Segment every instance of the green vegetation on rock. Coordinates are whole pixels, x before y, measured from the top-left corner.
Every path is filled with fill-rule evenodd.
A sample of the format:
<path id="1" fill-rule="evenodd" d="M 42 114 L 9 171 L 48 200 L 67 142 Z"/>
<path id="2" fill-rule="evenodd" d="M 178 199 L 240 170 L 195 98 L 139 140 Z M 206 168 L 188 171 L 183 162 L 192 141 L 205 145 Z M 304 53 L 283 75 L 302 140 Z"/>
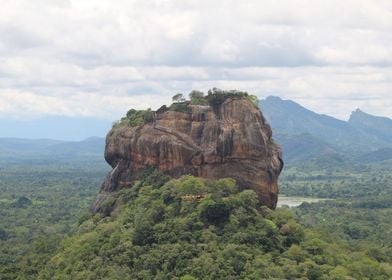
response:
<path id="1" fill-rule="evenodd" d="M 153 113 L 150 108 L 146 110 L 140 110 L 130 109 L 127 113 L 125 117 L 121 118 L 121 120 L 113 124 L 113 128 L 117 128 L 123 126 L 128 126 L 133 127 L 152 122 L 153 120 Z"/>
<path id="2" fill-rule="evenodd" d="M 170 111 L 181 112 L 185 113 L 190 111 L 190 105 L 209 105 L 213 107 L 219 106 L 221 104 L 228 98 L 244 98 L 251 102 L 254 106 L 258 107 L 259 101 L 256 95 L 250 95 L 246 92 L 239 91 L 235 90 L 226 91 L 214 88 L 208 91 L 208 95 L 206 97 L 202 91 L 193 90 L 189 94 L 189 100 L 187 100 L 182 93 L 176 93 L 172 98 L 173 103 L 166 109 Z M 146 110 L 139 110 L 131 109 L 127 112 L 126 116 L 121 118 L 120 120 L 113 123 L 113 129 L 125 126 L 133 127 L 153 122 L 153 112 L 150 108 Z"/>
<path id="3" fill-rule="evenodd" d="M 190 104 L 193 105 L 208 105 L 208 100 L 204 97 L 204 93 L 200 91 L 195 90 L 189 93 Z"/>
<path id="4" fill-rule="evenodd" d="M 251 102 L 254 106 L 258 108 L 259 104 L 259 101 L 256 95 L 250 95 L 246 92 L 234 90 L 226 91 L 220 89 L 214 88 L 213 89 L 208 91 L 207 99 L 209 103 L 212 107 L 218 106 L 223 103 L 226 99 L 231 98 L 244 98 Z"/>
<path id="5" fill-rule="evenodd" d="M 227 91 L 216 88 L 212 88 L 214 89 L 209 90 L 206 97 L 203 92 L 194 90 L 189 93 L 189 101 L 185 99 L 184 95 L 180 93 L 177 94 L 172 97 L 173 103 L 169 108 L 170 111 L 185 112 L 189 112 L 189 105 L 207 105 L 211 106 L 215 108 L 221 105 L 226 99 L 231 98 L 235 99 L 244 98 L 251 102 L 254 106 L 258 108 L 259 101 L 257 96 L 248 94 L 249 93 L 245 92 L 234 90 Z"/>

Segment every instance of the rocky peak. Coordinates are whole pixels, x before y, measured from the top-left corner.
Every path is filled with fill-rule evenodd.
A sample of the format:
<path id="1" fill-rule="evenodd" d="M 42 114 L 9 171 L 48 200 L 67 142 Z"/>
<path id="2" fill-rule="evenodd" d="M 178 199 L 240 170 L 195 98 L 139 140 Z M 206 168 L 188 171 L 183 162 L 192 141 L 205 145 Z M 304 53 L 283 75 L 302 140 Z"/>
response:
<path id="1" fill-rule="evenodd" d="M 367 133 L 384 141 L 385 141 L 384 146 L 391 146 L 392 138 L 392 119 L 385 117 L 375 116 L 367 113 L 359 109 L 352 112 L 348 121 L 350 125 Z"/>
<path id="2" fill-rule="evenodd" d="M 349 121 L 352 121 L 356 119 L 356 118 L 360 118 L 367 115 L 366 113 L 361 110 L 362 109 L 357 108 L 356 110 L 351 112 L 350 118 Z"/>
<path id="3" fill-rule="evenodd" d="M 132 183 L 143 171 L 152 166 L 157 168 L 164 173 L 176 177 L 188 174 L 213 179 L 227 177 L 234 178 L 240 188 L 251 188 L 257 192 L 261 204 L 266 205 L 272 209 L 276 207 L 278 191 L 277 180 L 283 166 L 279 146 L 273 142 L 271 128 L 266 122 L 258 107 L 242 95 L 237 96 L 233 95 L 227 98 L 201 105 L 193 105 L 189 102 L 182 101 L 169 108 L 165 106 L 154 112 L 148 117 L 149 121 L 133 126 L 122 126 L 113 128 L 107 136 L 105 154 L 105 159 L 113 167 L 102 186 L 101 191 L 93 208 L 98 209 L 100 203 L 107 195 L 120 189 L 132 187 Z"/>

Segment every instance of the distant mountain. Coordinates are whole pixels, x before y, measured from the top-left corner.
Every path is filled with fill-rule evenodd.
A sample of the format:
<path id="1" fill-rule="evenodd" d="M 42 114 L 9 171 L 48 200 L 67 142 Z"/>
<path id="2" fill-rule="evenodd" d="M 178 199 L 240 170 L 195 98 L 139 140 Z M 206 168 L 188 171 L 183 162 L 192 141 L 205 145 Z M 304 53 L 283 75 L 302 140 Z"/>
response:
<path id="1" fill-rule="evenodd" d="M 328 158 L 340 159 L 349 158 L 358 158 L 364 154 L 373 152 L 379 149 L 388 147 L 392 148 L 392 120 L 387 118 L 377 117 L 367 114 L 359 110 L 355 111 L 348 122 L 340 120 L 326 115 L 318 114 L 307 109 L 291 100 L 284 100 L 278 97 L 269 96 L 265 99 L 260 101 L 260 108 L 269 123 L 271 124 L 274 136 L 282 146 L 284 159 L 287 162 L 302 161 L 314 159 L 322 160 Z"/>
<path id="2" fill-rule="evenodd" d="M 79 117 L 69 117 L 53 116 L 39 119 L 25 120 L 18 120 L 0 119 L 0 137 L 36 139 L 54 139 L 70 141 L 80 141 L 92 136 L 104 137 L 111 127 L 112 123 L 109 121 L 95 118 Z"/>
<path id="3" fill-rule="evenodd" d="M 66 156 L 81 156 L 94 155 L 103 156 L 104 151 L 105 147 L 105 139 L 101 137 L 91 137 L 81 141 L 70 141 L 58 143 L 47 147 L 46 151 L 50 153 L 50 154 L 54 154 Z"/>
<path id="4" fill-rule="evenodd" d="M 374 135 L 381 139 L 390 143 L 392 143 L 392 119 L 384 117 L 375 116 L 368 114 L 364 112 L 359 109 L 355 110 L 357 111 L 352 112 L 348 122 L 351 126 L 355 127 L 364 131 L 372 135 Z"/>
<path id="5" fill-rule="evenodd" d="M 360 161 L 362 163 L 368 163 L 379 162 L 383 161 L 392 160 L 392 148 L 382 148 L 368 153 L 366 153 L 364 154 L 359 157 L 358 156 L 358 161 Z"/>
<path id="6" fill-rule="evenodd" d="M 0 138 L 0 157 L 10 156 L 27 155 L 37 153 L 38 151 L 41 152 L 48 148 L 48 147 L 57 145 L 65 142 L 59 140 L 45 139 L 31 139 L 9 138 Z"/>
<path id="7" fill-rule="evenodd" d="M 104 157 L 105 139 L 101 137 L 92 137 L 81 141 L 65 141 L 46 139 L 30 139 L 8 138 L 0 138 L 0 163 L 6 165 L 10 163 L 35 163 L 37 164 L 55 162 L 65 162 L 69 163 L 77 161 L 80 162 L 85 161 L 104 162 Z"/>
<path id="8" fill-rule="evenodd" d="M 315 156 L 320 157 L 329 157 L 336 156 L 340 155 L 340 151 L 336 148 L 310 134 L 283 134 L 275 133 L 274 137 L 278 143 L 282 146 L 284 159 L 287 162 L 293 162 L 314 160 Z"/>
<path id="9" fill-rule="evenodd" d="M 345 149 L 356 150 L 366 150 L 379 147 L 389 146 L 391 143 L 354 126 L 347 122 L 325 115 L 315 113 L 290 100 L 283 100 L 278 97 L 269 97 L 261 101 L 260 106 L 263 113 L 272 126 L 274 132 L 285 134 L 301 134 L 306 133 L 314 136 L 334 146 Z"/>
<path id="10" fill-rule="evenodd" d="M 392 160 L 392 120 L 386 117 L 374 116 L 357 109 L 351 115 L 349 121 L 344 121 L 325 115 L 319 114 L 307 109 L 293 101 L 270 96 L 260 102 L 261 111 L 271 125 L 275 139 L 282 146 L 284 161 L 288 163 L 303 162 L 345 163 L 349 160 L 360 163 L 385 162 Z M 0 137 L 8 135 L 14 138 L 0 138 L 0 163 L 9 162 L 35 162 L 39 160 L 45 162 L 56 161 L 85 160 L 95 158 L 99 161 L 103 160 L 103 156 L 105 141 L 104 137 L 111 127 L 110 122 L 97 119 L 85 118 L 52 117 L 43 119 L 27 121 L 18 121 L 0 120 Z M 89 137 L 94 134 L 101 137 Z"/>

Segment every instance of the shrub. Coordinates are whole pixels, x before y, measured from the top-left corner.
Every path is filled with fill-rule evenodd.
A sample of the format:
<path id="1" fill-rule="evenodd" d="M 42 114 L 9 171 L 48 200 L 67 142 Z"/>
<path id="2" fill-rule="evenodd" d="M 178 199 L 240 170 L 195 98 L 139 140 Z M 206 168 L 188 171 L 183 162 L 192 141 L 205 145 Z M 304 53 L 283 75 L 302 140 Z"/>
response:
<path id="1" fill-rule="evenodd" d="M 112 211 L 113 210 L 117 199 L 113 196 L 109 196 L 101 203 L 99 211 L 103 217 L 108 216 L 109 216 Z"/>
<path id="2" fill-rule="evenodd" d="M 33 203 L 32 202 L 29 198 L 22 196 L 20 197 L 19 197 L 17 201 L 15 203 L 15 207 L 20 208 L 24 208 L 29 206 Z"/>
<path id="3" fill-rule="evenodd" d="M 179 94 L 175 94 L 172 98 L 173 103 L 181 103 L 186 101 L 185 98 L 182 93 L 177 93 Z"/>
<path id="4" fill-rule="evenodd" d="M 202 202 L 199 207 L 200 211 L 200 219 L 204 222 L 210 224 L 219 225 L 224 223 L 229 220 L 231 210 L 229 205 L 223 201 L 219 201 L 217 202 L 213 200 L 209 199 L 207 199 Z"/>
<path id="5" fill-rule="evenodd" d="M 208 101 L 204 98 L 204 93 L 200 91 L 194 90 L 189 93 L 190 104 L 195 105 L 208 105 Z"/>
<path id="6" fill-rule="evenodd" d="M 7 240 L 8 236 L 8 234 L 5 230 L 1 229 L 0 230 L 0 240 Z"/>
<path id="7" fill-rule="evenodd" d="M 150 167 L 143 172 L 140 177 L 140 181 L 143 187 L 144 186 L 152 186 L 155 188 L 159 188 L 165 184 L 170 178 L 170 177 L 164 174 L 158 169 L 155 167 Z"/>
<path id="8" fill-rule="evenodd" d="M 191 103 L 188 101 L 183 101 L 185 102 L 178 103 L 174 103 L 169 107 L 169 111 L 172 111 L 185 113 L 190 111 L 189 104 Z"/>
<path id="9" fill-rule="evenodd" d="M 237 99 L 240 98 L 245 98 L 249 101 L 256 107 L 258 108 L 258 105 L 259 101 L 256 95 L 250 95 L 246 92 L 239 91 L 235 90 L 225 91 L 220 89 L 214 88 L 213 89 L 208 91 L 208 94 L 207 99 L 210 105 L 215 108 L 221 105 L 226 99 L 231 98 Z"/>
<path id="10" fill-rule="evenodd" d="M 121 118 L 121 120 L 114 122 L 112 127 L 113 129 L 124 126 L 128 126 L 133 127 L 141 125 L 152 122 L 154 118 L 153 113 L 150 108 L 146 110 L 140 110 L 130 109 L 127 113 L 125 117 Z"/>

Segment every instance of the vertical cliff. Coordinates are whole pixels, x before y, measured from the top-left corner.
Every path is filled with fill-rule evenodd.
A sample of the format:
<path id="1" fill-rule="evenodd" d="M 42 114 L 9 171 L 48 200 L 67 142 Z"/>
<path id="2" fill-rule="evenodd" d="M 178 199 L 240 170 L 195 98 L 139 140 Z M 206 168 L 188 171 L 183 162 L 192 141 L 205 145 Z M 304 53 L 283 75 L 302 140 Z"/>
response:
<path id="1" fill-rule="evenodd" d="M 276 206 L 278 194 L 278 177 L 283 166 L 279 146 L 273 142 L 271 128 L 266 122 L 260 110 L 245 97 L 231 97 L 210 105 L 192 105 L 184 103 L 181 110 L 173 110 L 163 107 L 156 112 L 152 112 L 152 118 L 149 122 L 134 126 L 124 126 L 112 129 L 107 136 L 105 154 L 105 159 L 113 168 L 103 184 L 101 191 L 93 208 L 97 209 L 102 199 L 110 193 L 123 188 L 132 187 L 132 182 L 147 168 L 153 166 L 167 174 L 176 177 L 186 174 L 208 178 L 217 178 L 230 177 L 235 179 L 240 188 L 251 188 L 257 192 L 260 203 L 274 209 Z"/>

